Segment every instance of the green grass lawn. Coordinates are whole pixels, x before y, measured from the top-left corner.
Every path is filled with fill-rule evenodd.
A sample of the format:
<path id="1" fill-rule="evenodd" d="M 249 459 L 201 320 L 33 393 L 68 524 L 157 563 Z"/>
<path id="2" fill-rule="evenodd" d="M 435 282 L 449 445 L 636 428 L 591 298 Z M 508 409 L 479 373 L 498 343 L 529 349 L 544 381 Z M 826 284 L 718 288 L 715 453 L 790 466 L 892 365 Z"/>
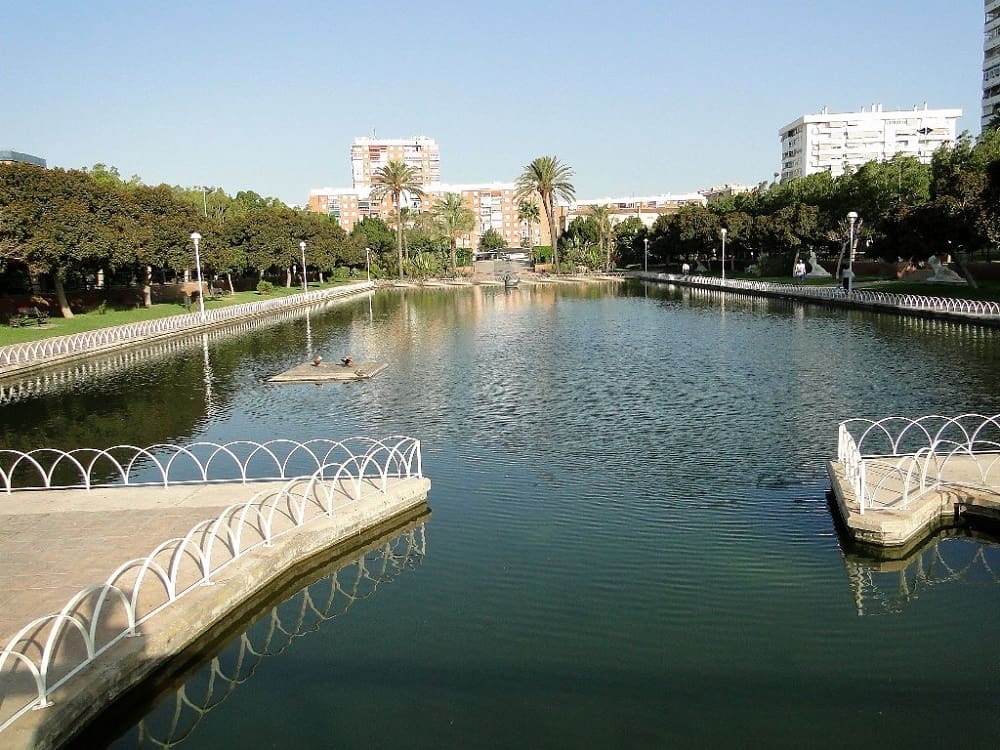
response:
<path id="1" fill-rule="evenodd" d="M 103 314 L 95 310 L 78 314 L 70 319 L 51 317 L 47 325 L 42 328 L 33 323 L 23 327 L 10 327 L 5 320 L 0 325 L 0 346 L 39 340 L 46 338 L 66 335 L 193 312 L 198 312 L 200 308 L 196 301 L 189 309 L 180 303 L 167 303 L 155 304 L 150 308 L 139 307 L 127 309 L 107 309 Z M 301 287 L 284 288 L 276 286 L 270 294 L 263 296 L 254 291 L 238 292 L 218 300 L 205 298 L 206 311 L 254 301 L 261 301 L 301 293 Z M 309 283 L 310 291 L 338 286 L 348 282 L 337 282 L 321 284 Z"/>

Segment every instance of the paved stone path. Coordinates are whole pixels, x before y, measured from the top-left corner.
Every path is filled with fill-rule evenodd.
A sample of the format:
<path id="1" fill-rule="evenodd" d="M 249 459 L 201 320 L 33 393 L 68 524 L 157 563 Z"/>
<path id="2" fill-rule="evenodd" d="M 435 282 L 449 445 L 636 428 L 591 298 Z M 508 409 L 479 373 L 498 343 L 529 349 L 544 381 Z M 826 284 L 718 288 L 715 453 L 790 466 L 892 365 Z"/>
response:
<path id="1" fill-rule="evenodd" d="M 28 491 L 0 496 L 0 649 L 18 630 L 35 618 L 58 612 L 83 587 L 103 583 L 124 562 L 147 555 L 161 542 L 186 534 L 197 522 L 216 517 L 228 505 L 247 500 L 262 489 L 280 486 L 284 482 L 236 484 L 238 483 L 82 490 Z"/>

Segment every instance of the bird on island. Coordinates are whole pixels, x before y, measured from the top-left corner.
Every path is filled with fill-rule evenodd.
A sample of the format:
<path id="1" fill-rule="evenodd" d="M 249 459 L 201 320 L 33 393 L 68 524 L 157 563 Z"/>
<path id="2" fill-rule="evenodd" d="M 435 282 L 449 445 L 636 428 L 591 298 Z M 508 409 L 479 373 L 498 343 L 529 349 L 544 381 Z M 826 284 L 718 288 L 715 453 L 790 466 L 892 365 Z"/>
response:
<path id="1" fill-rule="evenodd" d="M 344 367 L 350 367 L 353 360 L 351 356 L 348 355 L 341 358 L 341 362 Z"/>
<path id="2" fill-rule="evenodd" d="M 323 358 L 322 357 L 317 355 L 312 361 L 312 365 L 315 367 L 319 367 L 323 360 Z"/>

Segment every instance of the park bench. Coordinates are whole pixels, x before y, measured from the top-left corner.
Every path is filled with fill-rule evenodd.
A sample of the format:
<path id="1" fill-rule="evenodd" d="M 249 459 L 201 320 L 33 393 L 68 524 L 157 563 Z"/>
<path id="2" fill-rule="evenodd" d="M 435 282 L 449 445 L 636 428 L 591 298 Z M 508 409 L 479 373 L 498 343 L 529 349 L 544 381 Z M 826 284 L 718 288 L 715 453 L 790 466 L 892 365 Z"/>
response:
<path id="1" fill-rule="evenodd" d="M 212 299 L 220 299 L 229 295 L 231 292 L 223 287 L 214 287 L 210 289 L 210 295 Z"/>
<path id="2" fill-rule="evenodd" d="M 36 306 L 31 307 L 22 307 L 18 308 L 16 313 L 10 318 L 9 322 L 11 327 L 20 327 L 30 325 L 33 320 L 39 326 L 47 324 L 49 319 L 48 312 Z"/>

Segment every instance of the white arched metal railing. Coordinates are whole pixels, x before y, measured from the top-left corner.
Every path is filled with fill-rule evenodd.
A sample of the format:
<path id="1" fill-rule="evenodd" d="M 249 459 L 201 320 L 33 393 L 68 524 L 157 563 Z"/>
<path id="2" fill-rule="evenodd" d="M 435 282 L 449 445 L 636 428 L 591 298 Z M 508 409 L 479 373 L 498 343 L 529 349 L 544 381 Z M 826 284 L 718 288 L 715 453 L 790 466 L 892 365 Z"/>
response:
<path id="1" fill-rule="evenodd" d="M 90 477 L 98 456 L 107 459 L 120 472 L 118 485 L 140 484 L 129 481 L 136 462 L 143 459 L 158 477 L 149 484 L 168 486 L 193 480 L 172 481 L 170 471 L 179 457 L 190 458 L 197 465 L 198 481 L 286 479 L 282 485 L 262 490 L 244 502 L 233 503 L 213 518 L 196 523 L 185 535 L 162 542 L 145 557 L 128 561 L 112 572 L 103 584 L 86 587 L 69 600 L 59 612 L 32 620 L 19 630 L 0 651 L 0 707 L 16 687 L 32 699 L 9 714 L 5 708 L 0 713 L 0 732 L 29 709 L 49 705 L 50 694 L 122 638 L 135 636 L 144 622 L 196 587 L 213 583 L 215 575 L 252 550 L 271 546 L 279 537 L 320 517 L 333 517 L 342 504 L 374 494 L 384 496 L 390 489 L 392 479 L 422 478 L 420 442 L 403 435 L 383 439 L 355 438 L 346 441 L 318 440 L 303 442 L 277 440 L 259 444 L 242 441 L 227 444 L 197 443 L 190 446 L 155 446 L 151 449 L 134 449 L 131 461 L 113 459 L 114 451 L 37 451 L 23 454 L 13 462 L 27 461 L 40 483 L 34 486 L 18 484 L 17 489 L 51 488 L 55 465 L 63 464 L 80 473 L 79 489 L 97 486 Z M 289 478 L 285 474 L 294 456 L 304 456 L 312 465 L 311 472 Z M 277 477 L 251 477 L 246 469 L 261 456 Z M 3 473 L 5 483 L 17 476 L 17 469 Z M 166 455 L 154 449 L 172 448 Z M 42 458 L 55 459 L 47 465 Z"/>
<path id="2" fill-rule="evenodd" d="M 370 282 L 364 281 L 337 287 L 209 310 L 204 313 L 190 313 L 134 323 L 0 347 L 0 366 L 22 364 L 68 354 L 82 353 L 115 345 L 168 334 L 185 332 L 208 326 L 213 326 L 241 318 L 270 315 L 283 310 L 352 294 L 373 287 Z"/>
<path id="3" fill-rule="evenodd" d="M 281 439 L 264 442 L 234 441 L 223 444 L 205 441 L 185 445 L 161 444 L 145 447 L 121 445 L 105 449 L 80 448 L 67 451 L 49 448 L 26 451 L 0 449 L 0 492 L 10 493 L 16 490 L 83 489 L 123 485 L 134 486 L 168 486 L 193 483 L 271 481 L 282 480 L 318 472 L 320 479 L 330 479 L 352 472 L 359 476 L 379 475 L 384 485 L 386 479 L 422 475 L 419 441 L 405 436 L 394 435 L 383 439 L 355 437 L 344 440 L 315 439 L 303 442 Z"/>
<path id="4" fill-rule="evenodd" d="M 893 307 L 905 310 L 956 313 L 973 316 L 1000 316 L 1000 303 L 992 301 L 971 300 L 912 294 L 900 294 L 856 288 L 849 294 L 840 286 L 828 286 L 795 285 L 744 279 L 723 279 L 716 277 L 660 273 L 656 275 L 657 280 L 683 283 L 690 286 L 763 293 L 830 301 L 834 300 Z"/>
<path id="5" fill-rule="evenodd" d="M 861 513 L 871 510 L 907 508 L 912 501 L 927 493 L 948 486 L 960 486 L 1000 493 L 1000 414 L 991 416 L 969 413 L 956 416 L 928 415 L 916 419 L 892 416 L 878 420 L 852 419 L 840 423 L 838 433 L 838 461 L 842 464 L 846 478 L 858 501 Z"/>

